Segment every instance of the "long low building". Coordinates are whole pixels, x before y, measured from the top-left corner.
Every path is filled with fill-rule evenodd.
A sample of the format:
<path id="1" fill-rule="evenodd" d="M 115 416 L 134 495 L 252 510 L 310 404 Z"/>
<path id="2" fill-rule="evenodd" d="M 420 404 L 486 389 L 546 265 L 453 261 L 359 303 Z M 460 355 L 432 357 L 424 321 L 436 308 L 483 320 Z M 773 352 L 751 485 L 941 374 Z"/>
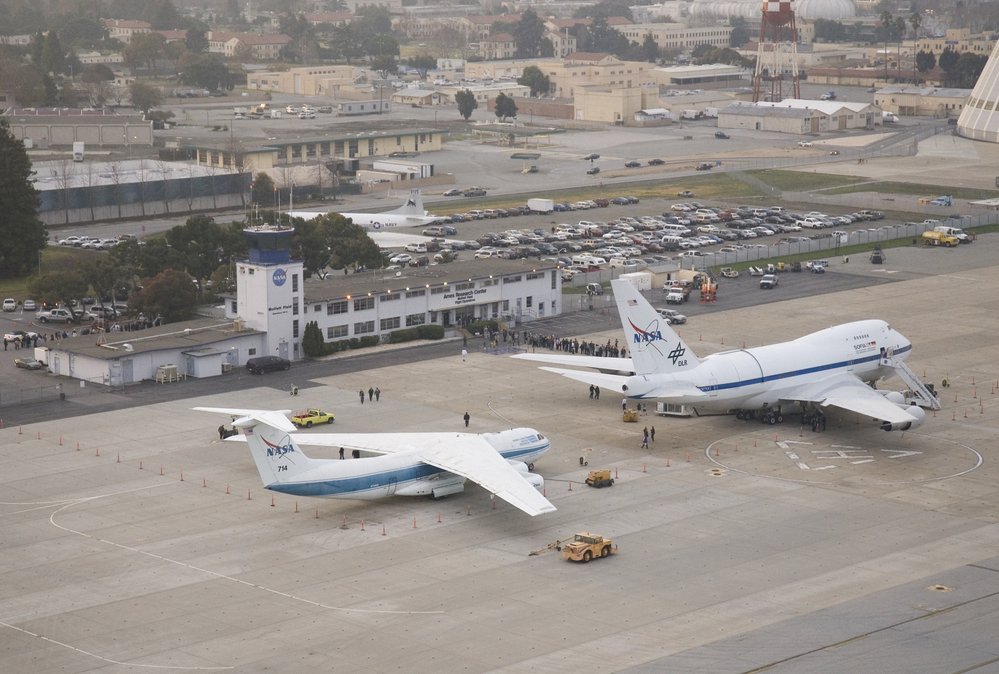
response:
<path id="1" fill-rule="evenodd" d="M 510 328 L 562 312 L 562 285 L 559 270 L 547 263 L 525 260 L 487 259 L 394 270 L 383 270 L 305 279 L 302 262 L 290 259 L 291 229 L 262 227 L 245 230 L 250 246 L 248 259 L 236 263 L 236 295 L 225 301 L 225 319 L 204 319 L 163 325 L 139 331 L 81 335 L 51 342 L 46 360 L 53 373 L 103 385 L 121 386 L 145 380 L 169 381 L 179 377 L 210 378 L 242 366 L 253 356 L 276 355 L 293 361 L 304 358 L 301 344 L 306 324 L 316 322 L 326 342 L 373 336 L 386 341 L 395 330 L 435 324 L 452 331 L 478 320 L 495 320 Z"/>
<path id="2" fill-rule="evenodd" d="M 718 127 L 723 128 L 738 128 L 801 134 L 873 127 L 882 123 L 881 109 L 868 103 L 858 102 L 821 101 L 806 99 L 786 99 L 780 102 L 736 103 L 721 109 L 718 114 Z"/>

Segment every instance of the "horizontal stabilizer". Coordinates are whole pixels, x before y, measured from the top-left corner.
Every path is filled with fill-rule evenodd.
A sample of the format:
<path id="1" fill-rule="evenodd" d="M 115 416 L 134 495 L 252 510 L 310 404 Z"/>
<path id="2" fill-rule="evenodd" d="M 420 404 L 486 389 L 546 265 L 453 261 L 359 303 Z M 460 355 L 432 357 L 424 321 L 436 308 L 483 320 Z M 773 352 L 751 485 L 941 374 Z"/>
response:
<path id="1" fill-rule="evenodd" d="M 545 353 L 526 353 L 513 355 L 512 358 L 536 362 L 540 362 L 577 367 L 586 367 L 609 373 L 634 373 L 634 367 L 632 359 L 626 358 Z"/>
<path id="2" fill-rule="evenodd" d="M 228 415 L 232 417 L 243 417 L 235 420 L 232 425 L 242 427 L 247 425 L 246 420 L 252 420 L 262 423 L 285 432 L 292 432 L 298 429 L 287 419 L 292 410 L 261 410 L 237 408 L 194 407 L 194 410 Z"/>
<path id="3" fill-rule="evenodd" d="M 623 392 L 623 387 L 629 378 L 622 375 L 608 374 L 583 370 L 577 370 L 548 367 L 541 367 L 539 369 L 551 372 L 583 383 L 595 385 L 607 390 L 617 392 Z"/>

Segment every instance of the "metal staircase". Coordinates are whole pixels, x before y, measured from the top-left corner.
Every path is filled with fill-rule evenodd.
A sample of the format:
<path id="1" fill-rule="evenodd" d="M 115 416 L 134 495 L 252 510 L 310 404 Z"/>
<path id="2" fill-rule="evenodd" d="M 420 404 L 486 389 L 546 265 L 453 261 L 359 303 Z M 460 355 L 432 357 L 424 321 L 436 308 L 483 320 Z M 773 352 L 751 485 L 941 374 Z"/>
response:
<path id="1" fill-rule="evenodd" d="M 902 379 L 912 392 L 915 404 L 921 407 L 933 410 L 938 410 L 942 408 L 938 398 L 901 359 L 889 358 L 883 359 L 884 364 L 888 365 L 894 368 L 899 377 Z"/>

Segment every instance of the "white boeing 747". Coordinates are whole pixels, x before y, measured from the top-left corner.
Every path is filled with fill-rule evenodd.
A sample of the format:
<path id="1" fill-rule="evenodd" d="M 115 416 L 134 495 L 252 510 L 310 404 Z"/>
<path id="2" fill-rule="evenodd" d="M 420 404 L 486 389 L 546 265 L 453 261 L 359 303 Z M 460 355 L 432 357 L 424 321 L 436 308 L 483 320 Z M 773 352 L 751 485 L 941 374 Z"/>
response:
<path id="1" fill-rule="evenodd" d="M 782 421 L 782 405 L 799 404 L 807 408 L 836 407 L 881 420 L 881 428 L 886 431 L 914 429 L 923 423 L 926 414 L 920 406 L 906 403 L 902 393 L 876 390 L 868 383 L 897 373 L 928 408 L 939 409 L 939 402 L 903 362 L 912 350 L 911 342 L 882 320 L 864 320 L 838 325 L 787 342 L 720 352 L 699 359 L 636 289 L 627 280 L 613 280 L 612 287 L 632 358 L 611 358 L 549 354 L 518 354 L 514 358 L 591 368 L 600 372 L 552 367 L 540 368 L 572 379 L 615 391 L 637 400 L 657 400 L 690 406 L 696 411 L 737 414 L 740 418 L 760 415 L 771 424 Z"/>
<path id="2" fill-rule="evenodd" d="M 348 218 L 355 224 L 367 230 L 380 231 L 397 227 L 423 226 L 444 220 L 444 216 L 432 216 L 424 208 L 420 189 L 412 189 L 409 196 L 401 207 L 394 210 L 382 213 L 338 213 L 343 217 Z M 323 215 L 337 212 L 289 211 L 288 216 L 310 220 Z"/>
<path id="3" fill-rule="evenodd" d="M 283 411 L 196 407 L 196 410 L 238 416 L 232 425 L 244 432 L 228 440 L 246 440 L 265 488 L 290 495 L 353 499 L 375 499 L 393 496 L 432 496 L 436 498 L 462 492 L 467 478 L 532 516 L 555 511 L 555 507 L 542 495 L 544 480 L 540 475 L 529 472 L 535 460 L 550 449 L 550 441 L 534 429 L 520 428 L 487 434 L 447 433 L 292 434 L 296 429 Z M 355 459 L 311 459 L 302 453 L 297 442 L 380 455 Z"/>

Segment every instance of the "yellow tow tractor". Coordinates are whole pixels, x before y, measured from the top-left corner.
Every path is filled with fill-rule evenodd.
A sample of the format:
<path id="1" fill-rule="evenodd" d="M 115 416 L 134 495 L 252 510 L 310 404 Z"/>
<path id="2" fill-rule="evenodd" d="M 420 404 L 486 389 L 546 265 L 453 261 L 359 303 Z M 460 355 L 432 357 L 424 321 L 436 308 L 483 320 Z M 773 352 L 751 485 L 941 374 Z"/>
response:
<path id="1" fill-rule="evenodd" d="M 618 552 L 618 548 L 611 540 L 598 535 L 587 532 L 580 532 L 575 535 L 572 541 L 562 544 L 561 552 L 564 559 L 572 561 L 580 561 L 585 563 L 596 557 L 607 557 Z"/>
<path id="2" fill-rule="evenodd" d="M 592 487 L 600 488 L 608 486 L 613 486 L 614 480 L 611 476 L 611 472 L 609 469 L 591 470 L 585 480 L 585 484 Z"/>

